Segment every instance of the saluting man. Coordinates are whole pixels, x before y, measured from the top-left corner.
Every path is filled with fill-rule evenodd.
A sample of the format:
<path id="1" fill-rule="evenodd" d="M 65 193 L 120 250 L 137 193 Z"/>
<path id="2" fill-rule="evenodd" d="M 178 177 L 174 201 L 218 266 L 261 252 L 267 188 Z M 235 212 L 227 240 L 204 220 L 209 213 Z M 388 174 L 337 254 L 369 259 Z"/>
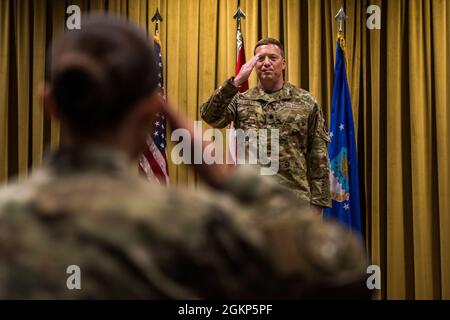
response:
<path id="1" fill-rule="evenodd" d="M 223 128 L 233 121 L 236 127 L 244 130 L 251 129 L 279 129 L 279 160 L 280 166 L 277 177 L 280 182 L 295 192 L 299 198 L 310 203 L 311 207 L 320 213 L 323 207 L 331 207 L 329 173 L 329 162 L 327 148 L 329 137 L 324 121 L 322 111 L 315 98 L 307 91 L 297 87 L 285 81 L 283 71 L 287 68 L 283 46 L 277 39 L 267 38 L 257 42 L 254 51 L 254 57 L 243 66 L 237 76 L 229 78 L 201 107 L 201 118 L 215 128 Z M 255 68 L 259 84 L 244 93 L 239 93 L 239 88 L 249 77 Z"/>

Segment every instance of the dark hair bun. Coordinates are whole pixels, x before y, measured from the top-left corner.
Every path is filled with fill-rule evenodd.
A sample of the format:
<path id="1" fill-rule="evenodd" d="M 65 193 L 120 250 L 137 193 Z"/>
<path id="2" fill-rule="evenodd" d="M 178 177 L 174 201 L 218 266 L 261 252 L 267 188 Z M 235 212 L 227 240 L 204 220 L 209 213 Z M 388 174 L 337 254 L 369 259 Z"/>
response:
<path id="1" fill-rule="evenodd" d="M 151 93 L 157 88 L 158 80 L 156 64 L 152 45 L 144 32 L 127 20 L 115 16 L 97 15 L 83 15 L 81 29 L 64 33 L 55 44 L 51 52 L 51 59 L 48 63 L 50 80 L 57 105 L 65 121 L 72 129 L 82 133 L 90 133 L 94 131 L 111 128 L 117 125 L 138 101 Z"/>
<path id="2" fill-rule="evenodd" d="M 53 78 L 53 89 L 56 101 L 62 113 L 66 115 L 72 122 L 76 122 L 83 126 L 88 125 L 95 125 L 86 120 L 92 116 L 105 106 L 111 103 L 108 99 L 108 84 L 102 71 L 95 62 L 90 59 L 89 57 L 77 54 L 69 54 L 61 58 L 60 62 L 54 71 Z"/>

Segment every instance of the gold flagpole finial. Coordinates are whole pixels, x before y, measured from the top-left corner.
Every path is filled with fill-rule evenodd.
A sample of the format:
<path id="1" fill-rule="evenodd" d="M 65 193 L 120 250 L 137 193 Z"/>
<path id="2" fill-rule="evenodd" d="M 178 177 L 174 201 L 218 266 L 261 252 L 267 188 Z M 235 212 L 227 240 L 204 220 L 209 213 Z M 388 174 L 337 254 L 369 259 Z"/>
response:
<path id="1" fill-rule="evenodd" d="M 240 31 L 241 29 L 241 21 L 242 17 L 244 20 L 246 17 L 245 13 L 243 11 L 239 6 L 236 12 L 233 17 L 237 22 L 237 30 Z"/>
<path id="2" fill-rule="evenodd" d="M 161 17 L 158 7 L 156 10 L 156 11 L 151 20 L 153 22 L 155 22 L 155 35 L 158 35 L 159 31 L 159 23 L 163 21 L 162 15 Z"/>
<path id="3" fill-rule="evenodd" d="M 343 24 L 347 17 L 345 14 L 343 7 L 341 6 L 340 10 L 338 12 L 335 17 L 335 19 L 339 21 L 339 33 L 342 33 L 343 31 Z"/>

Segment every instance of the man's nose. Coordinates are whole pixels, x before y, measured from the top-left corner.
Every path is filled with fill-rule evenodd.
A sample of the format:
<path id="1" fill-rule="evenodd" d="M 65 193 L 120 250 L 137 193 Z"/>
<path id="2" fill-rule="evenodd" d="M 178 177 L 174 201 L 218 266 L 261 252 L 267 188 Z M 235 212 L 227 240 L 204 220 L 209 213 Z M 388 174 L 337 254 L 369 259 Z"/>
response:
<path id="1" fill-rule="evenodd" d="M 265 57 L 264 62 L 263 60 L 263 65 L 266 66 L 270 66 L 270 61 L 269 57 Z"/>

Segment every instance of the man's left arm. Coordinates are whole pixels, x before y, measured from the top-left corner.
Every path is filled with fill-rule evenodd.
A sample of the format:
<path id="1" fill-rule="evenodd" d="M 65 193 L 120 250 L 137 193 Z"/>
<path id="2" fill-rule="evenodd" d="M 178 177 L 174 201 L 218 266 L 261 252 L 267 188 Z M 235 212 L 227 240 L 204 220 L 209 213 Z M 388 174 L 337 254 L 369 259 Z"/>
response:
<path id="1" fill-rule="evenodd" d="M 330 186 L 330 181 L 329 177 L 330 173 L 328 154 L 328 147 L 329 137 L 321 108 L 315 103 L 312 111 L 309 117 L 308 124 L 308 149 L 307 156 L 308 176 L 310 184 L 311 202 L 312 205 L 323 207 L 331 207 Z"/>

